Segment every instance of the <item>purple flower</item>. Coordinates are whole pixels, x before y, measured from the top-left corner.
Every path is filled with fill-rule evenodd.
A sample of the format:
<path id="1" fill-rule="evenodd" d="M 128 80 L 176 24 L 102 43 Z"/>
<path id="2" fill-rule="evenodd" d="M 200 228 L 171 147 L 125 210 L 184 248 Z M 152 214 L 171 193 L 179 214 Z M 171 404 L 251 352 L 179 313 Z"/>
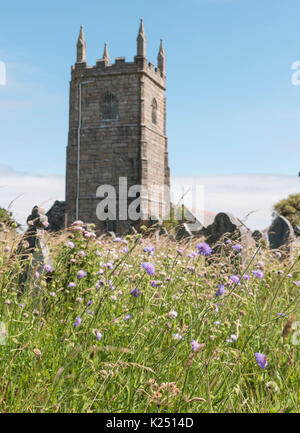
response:
<path id="1" fill-rule="evenodd" d="M 144 252 L 148 252 L 151 253 L 151 257 L 152 256 L 154 255 L 155 247 L 151 244 L 147 245 L 143 250 Z"/>
<path id="2" fill-rule="evenodd" d="M 188 257 L 192 259 L 197 256 L 197 253 L 193 252 L 192 252 L 188 254 Z"/>
<path id="3" fill-rule="evenodd" d="M 74 326 L 75 327 L 76 327 L 80 325 L 82 321 L 82 320 L 78 315 L 75 321 Z"/>
<path id="4" fill-rule="evenodd" d="M 224 295 L 225 291 L 224 285 L 220 284 L 218 286 L 219 288 L 217 292 L 216 293 L 216 297 Z"/>
<path id="5" fill-rule="evenodd" d="M 245 280 L 249 280 L 251 278 L 248 274 L 244 274 L 246 275 L 243 275 L 243 279 Z"/>
<path id="6" fill-rule="evenodd" d="M 235 284 L 239 283 L 239 277 L 235 275 L 233 275 L 229 277 L 231 281 L 232 280 Z"/>
<path id="7" fill-rule="evenodd" d="M 199 255 L 204 255 L 202 256 L 210 255 L 212 251 L 212 248 L 206 243 L 198 243 L 195 248 L 197 249 Z"/>
<path id="8" fill-rule="evenodd" d="M 123 239 L 121 237 L 117 237 L 113 239 L 113 242 L 123 242 Z"/>
<path id="9" fill-rule="evenodd" d="M 237 245 L 233 245 L 232 248 L 233 249 L 237 252 L 240 252 L 242 249 L 243 248 L 241 244 L 235 244 Z"/>
<path id="10" fill-rule="evenodd" d="M 268 364 L 268 362 L 265 355 L 261 353 L 255 353 L 256 360 L 259 366 L 263 369 L 265 369 Z"/>
<path id="11" fill-rule="evenodd" d="M 132 317 L 130 316 L 132 315 L 128 314 L 126 315 L 125 316 L 123 320 L 125 321 L 127 321 Z"/>
<path id="12" fill-rule="evenodd" d="M 255 270 L 251 272 L 257 277 L 261 279 L 263 279 L 264 275 L 262 271 L 260 270 Z"/>
<path id="13" fill-rule="evenodd" d="M 100 341 L 102 339 L 102 335 L 100 331 L 96 331 L 95 334 L 98 341 Z"/>
<path id="14" fill-rule="evenodd" d="M 295 286 L 300 286 L 300 281 L 293 281 L 293 284 L 297 285 Z"/>
<path id="15" fill-rule="evenodd" d="M 88 301 L 87 306 L 89 306 L 95 302 L 91 300 L 92 301 Z"/>
<path id="16" fill-rule="evenodd" d="M 149 275 L 154 275 L 155 273 L 155 267 L 153 263 L 149 262 L 146 262 L 142 263 L 142 266 L 146 271 Z"/>
<path id="17" fill-rule="evenodd" d="M 177 251 L 178 254 L 182 256 L 183 254 L 183 249 L 182 248 L 178 248 Z"/>
<path id="18" fill-rule="evenodd" d="M 84 251 L 82 250 L 81 249 L 78 253 L 78 256 L 84 257 L 86 255 Z"/>
<path id="19" fill-rule="evenodd" d="M 68 284 L 68 288 L 71 288 L 76 286 L 76 283 L 75 282 L 71 282 Z"/>
<path id="20" fill-rule="evenodd" d="M 150 283 L 152 287 L 157 287 L 163 283 L 159 280 L 151 280 L 151 281 Z"/>
<path id="21" fill-rule="evenodd" d="M 83 270 L 79 270 L 77 273 L 77 278 L 80 279 L 86 276 L 88 274 Z"/>
<path id="22" fill-rule="evenodd" d="M 134 297 L 136 298 L 141 295 L 141 290 L 135 288 L 131 290 L 130 294 Z"/>
<path id="23" fill-rule="evenodd" d="M 192 348 L 195 353 L 196 351 L 196 353 L 200 351 L 203 346 L 203 344 L 199 344 L 197 341 L 193 340 L 192 339 L 191 344 Z"/>
<path id="24" fill-rule="evenodd" d="M 36 270 L 35 275 L 35 276 L 37 280 L 40 276 L 40 273 L 37 271 Z"/>
<path id="25" fill-rule="evenodd" d="M 44 267 L 43 267 L 46 272 L 51 272 L 52 271 L 52 267 L 49 265 L 44 265 Z"/>
<path id="26" fill-rule="evenodd" d="M 69 248 L 73 248 L 71 249 L 75 248 L 75 244 L 74 243 L 70 241 L 70 242 L 67 243 L 67 247 Z"/>

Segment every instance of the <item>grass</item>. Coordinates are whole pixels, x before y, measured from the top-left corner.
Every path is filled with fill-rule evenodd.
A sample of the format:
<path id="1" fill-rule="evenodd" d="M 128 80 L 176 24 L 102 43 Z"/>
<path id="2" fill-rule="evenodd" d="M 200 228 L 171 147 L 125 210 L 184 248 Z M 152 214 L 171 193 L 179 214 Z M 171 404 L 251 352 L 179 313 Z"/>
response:
<path id="1" fill-rule="evenodd" d="M 8 229 L 1 232 L 0 255 L 0 321 L 4 323 L 6 331 L 5 344 L 0 346 L 0 412 L 108 412 L 113 413 L 162 412 L 298 412 L 300 404 L 299 369 L 299 347 L 295 343 L 296 333 L 293 327 L 300 318 L 299 311 L 300 286 L 294 283 L 300 280 L 300 262 L 288 263 L 263 247 L 249 251 L 249 264 L 242 267 L 232 244 L 224 244 L 219 256 L 190 256 L 199 240 L 193 240 L 180 244 L 161 237 L 158 243 L 146 234 L 129 236 L 120 241 L 114 241 L 110 238 L 97 239 L 83 230 L 70 230 L 58 235 L 46 235 L 51 252 L 54 269 L 50 281 L 46 270 L 37 277 L 34 272 L 25 294 L 20 294 L 20 281 L 23 265 L 20 257 L 14 254 L 19 238 Z M 254 355 L 258 352 L 264 354 L 269 362 L 264 369 L 259 366 Z M 150 276 L 142 266 L 145 261 L 155 264 L 155 275 Z M 219 283 L 225 286 L 225 294 L 216 298 Z M 155 247 L 154 255 L 143 250 L 151 244 Z M 263 272 L 263 278 L 256 277 L 251 271 L 259 269 Z M 233 275 L 240 276 L 240 283 L 236 284 L 229 278 Z M 87 275 L 77 279 L 78 270 L 84 270 Z M 199 343 L 198 350 L 193 351 L 192 339 Z M 130 292 L 135 288 L 141 292 L 136 298 Z M 74 249 L 66 244 L 71 241 L 75 244 Z M 41 295 L 33 297 L 37 287 Z M 252 278 L 243 280 L 243 274 L 247 274 Z M 67 287 L 73 281 L 76 287 Z"/>

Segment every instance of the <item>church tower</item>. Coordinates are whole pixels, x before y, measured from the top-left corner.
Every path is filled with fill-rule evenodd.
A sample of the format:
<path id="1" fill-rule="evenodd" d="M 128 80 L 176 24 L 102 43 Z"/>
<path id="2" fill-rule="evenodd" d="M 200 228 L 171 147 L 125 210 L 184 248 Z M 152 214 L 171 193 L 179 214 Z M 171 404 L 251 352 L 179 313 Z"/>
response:
<path id="1" fill-rule="evenodd" d="M 110 60 L 108 46 L 105 42 L 103 57 L 96 61 L 96 66 L 88 66 L 86 59 L 86 44 L 82 25 L 78 36 L 76 64 L 71 69 L 69 114 L 69 131 L 67 151 L 66 184 L 66 216 L 68 225 L 79 219 L 87 223 L 94 223 L 99 233 L 110 229 L 120 234 L 130 231 L 130 226 L 139 225 L 149 219 L 161 219 L 169 206 L 169 174 L 166 129 L 166 58 L 162 41 L 160 43 L 157 68 L 146 59 L 146 38 L 142 18 L 137 38 L 137 54 L 132 62 L 126 62 L 124 57 L 116 58 L 113 64 Z M 126 210 L 135 203 L 140 195 L 141 206 L 137 206 L 135 215 Z M 106 208 L 107 216 L 103 217 L 101 203 L 112 201 Z M 142 192 L 137 192 L 136 185 L 142 185 Z M 153 190 L 160 192 L 154 194 Z"/>

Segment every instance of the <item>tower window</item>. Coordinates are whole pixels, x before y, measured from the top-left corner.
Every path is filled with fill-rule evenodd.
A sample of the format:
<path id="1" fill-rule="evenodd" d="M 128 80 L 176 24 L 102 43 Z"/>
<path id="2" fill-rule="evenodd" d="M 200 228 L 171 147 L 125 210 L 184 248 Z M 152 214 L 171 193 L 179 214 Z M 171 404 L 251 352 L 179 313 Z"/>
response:
<path id="1" fill-rule="evenodd" d="M 157 124 L 157 102 L 155 98 L 154 98 L 152 102 L 152 122 L 153 124 Z"/>
<path id="2" fill-rule="evenodd" d="M 116 120 L 118 117 L 118 102 L 115 95 L 110 92 L 106 92 L 104 95 L 102 106 L 102 120 Z"/>

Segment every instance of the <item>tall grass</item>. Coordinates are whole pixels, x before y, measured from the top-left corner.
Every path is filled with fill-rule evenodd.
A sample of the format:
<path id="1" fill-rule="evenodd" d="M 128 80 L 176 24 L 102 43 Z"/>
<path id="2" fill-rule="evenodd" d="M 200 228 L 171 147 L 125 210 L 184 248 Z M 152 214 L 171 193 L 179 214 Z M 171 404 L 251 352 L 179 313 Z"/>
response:
<path id="1" fill-rule="evenodd" d="M 5 344 L 0 346 L 0 412 L 298 412 L 300 405 L 299 370 L 299 347 L 295 343 L 293 324 L 299 319 L 300 271 L 298 263 L 285 262 L 274 253 L 262 248 L 250 250 L 248 264 L 242 267 L 232 244 L 224 243 L 219 256 L 188 255 L 196 252 L 197 239 L 180 244 L 161 237 L 158 243 L 151 237 L 135 235 L 114 241 L 110 238 L 97 239 L 85 230 L 68 231 L 59 235 L 47 235 L 54 266 L 50 280 L 46 270 L 38 275 L 34 271 L 25 294 L 20 294 L 20 279 L 24 268 L 20 258 L 14 254 L 19 238 L 11 232 L 3 232 L 0 247 L 0 319 L 6 330 Z M 254 357 L 256 352 L 265 354 L 268 364 L 262 369 Z M 150 276 L 142 266 L 145 261 L 155 264 L 155 275 Z M 225 286 L 225 294 L 216 297 L 219 283 Z M 155 247 L 153 253 L 143 251 L 150 243 Z M 263 278 L 254 275 L 251 271 L 260 269 L 263 273 Z M 77 278 L 78 270 L 86 271 L 86 276 Z M 231 275 L 239 276 L 239 283 L 232 282 Z M 247 274 L 251 279 L 242 279 Z M 38 290 L 39 296 L 32 296 Z"/>

